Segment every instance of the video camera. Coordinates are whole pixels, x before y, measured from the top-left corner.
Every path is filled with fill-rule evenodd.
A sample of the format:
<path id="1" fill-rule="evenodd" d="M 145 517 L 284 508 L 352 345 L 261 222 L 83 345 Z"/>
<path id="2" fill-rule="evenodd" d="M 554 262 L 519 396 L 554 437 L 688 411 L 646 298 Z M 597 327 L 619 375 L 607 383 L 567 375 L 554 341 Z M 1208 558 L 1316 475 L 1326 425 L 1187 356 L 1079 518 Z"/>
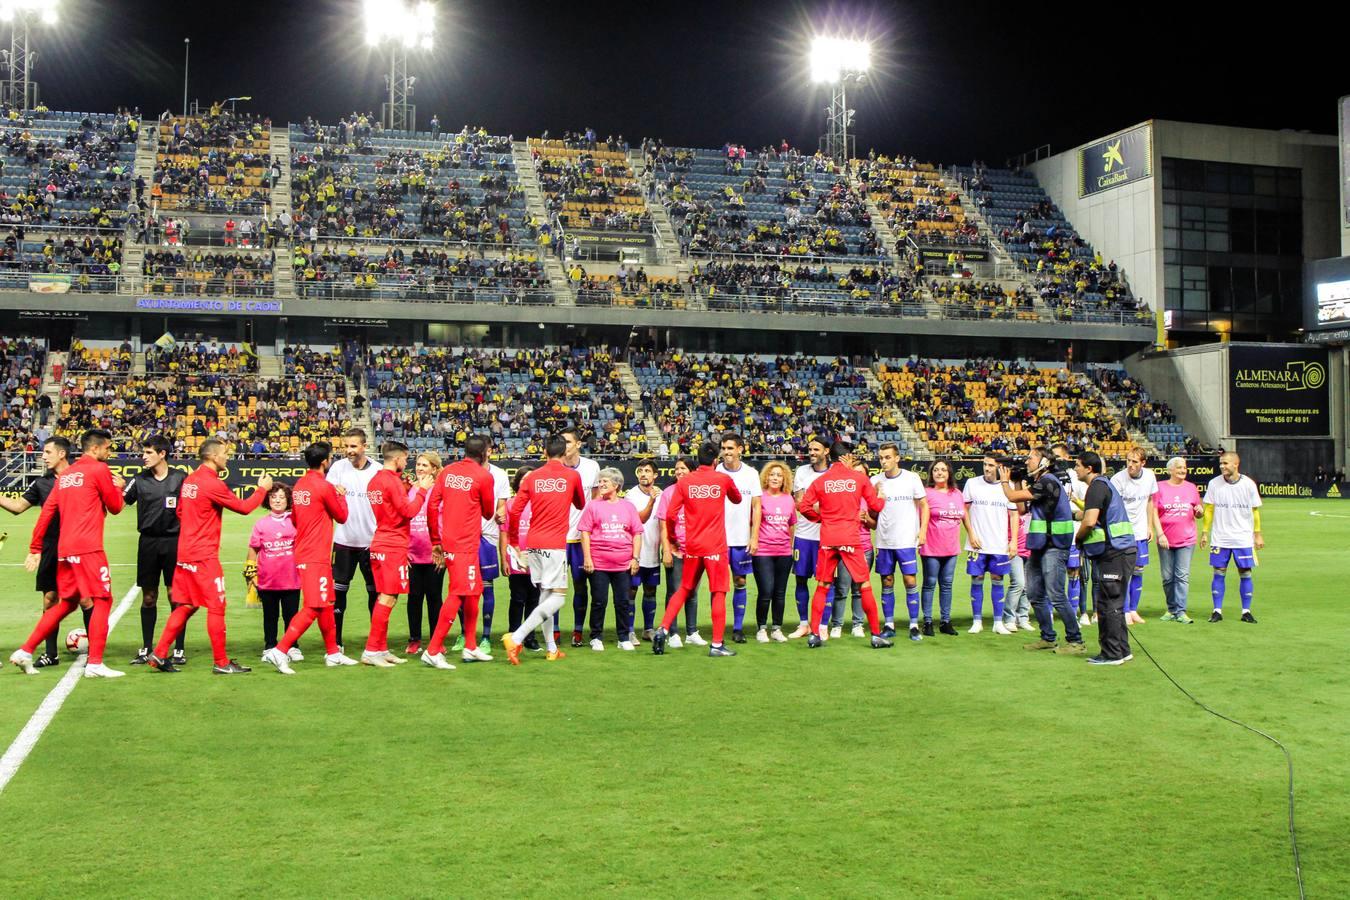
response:
<path id="1" fill-rule="evenodd" d="M 1006 467 L 1009 471 L 1009 480 L 1016 482 L 1027 482 L 1029 475 L 1027 464 L 1025 459 L 1013 457 L 1001 457 L 996 459 L 997 464 L 1002 467 Z"/>

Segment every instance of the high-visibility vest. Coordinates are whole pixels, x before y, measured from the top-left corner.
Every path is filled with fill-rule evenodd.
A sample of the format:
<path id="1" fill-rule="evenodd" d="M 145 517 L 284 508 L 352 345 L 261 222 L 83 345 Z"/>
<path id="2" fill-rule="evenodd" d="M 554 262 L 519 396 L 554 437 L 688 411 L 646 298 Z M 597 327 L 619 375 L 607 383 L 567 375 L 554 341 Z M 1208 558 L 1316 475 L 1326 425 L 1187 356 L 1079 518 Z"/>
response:
<path id="1" fill-rule="evenodd" d="M 1107 479 L 1106 485 L 1110 493 L 1110 498 L 1106 511 L 1105 522 L 1099 520 L 1098 525 L 1090 530 L 1083 544 L 1084 553 L 1090 557 L 1100 556 L 1109 547 L 1121 551 L 1135 548 L 1135 540 L 1133 526 L 1129 520 L 1121 497 L 1115 486 Z"/>
<path id="2" fill-rule="evenodd" d="M 1027 550 L 1037 550 L 1049 546 L 1067 550 L 1072 544 L 1075 529 L 1068 489 L 1052 474 L 1044 473 L 1040 479 L 1051 479 L 1059 488 L 1058 498 L 1050 519 L 1044 517 L 1039 504 L 1031 504 L 1031 515 L 1026 540 Z"/>

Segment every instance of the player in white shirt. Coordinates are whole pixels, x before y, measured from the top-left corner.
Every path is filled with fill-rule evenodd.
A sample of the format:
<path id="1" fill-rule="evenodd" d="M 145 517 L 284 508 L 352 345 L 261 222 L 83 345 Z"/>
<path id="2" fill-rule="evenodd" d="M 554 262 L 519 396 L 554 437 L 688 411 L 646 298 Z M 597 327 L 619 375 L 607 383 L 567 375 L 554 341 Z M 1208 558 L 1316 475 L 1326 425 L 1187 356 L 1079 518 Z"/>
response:
<path id="1" fill-rule="evenodd" d="M 733 604 L 733 643 L 744 643 L 743 626 L 747 603 L 747 576 L 753 571 L 753 557 L 757 551 L 762 512 L 761 504 L 762 490 L 759 471 L 741 461 L 746 444 L 738 433 L 728 432 L 721 437 L 721 462 L 715 470 L 729 475 L 747 501 L 737 504 L 726 501 L 725 523 L 730 566 L 734 581 Z"/>
<path id="2" fill-rule="evenodd" d="M 583 632 L 588 630 L 589 600 L 589 577 L 584 568 L 584 554 L 580 541 L 579 524 L 582 512 L 574 507 L 570 511 L 569 531 L 567 537 L 567 561 L 570 568 L 573 587 L 573 597 L 574 627 L 572 635 L 572 647 L 577 648 L 584 646 Z M 562 460 L 563 464 L 577 471 L 588 501 L 598 497 L 599 464 L 594 460 L 580 455 L 585 446 L 580 429 L 576 426 L 569 426 L 561 431 L 561 435 L 566 443 L 566 449 Z"/>
<path id="3" fill-rule="evenodd" d="M 1011 569 L 1011 558 L 1017 554 L 1018 515 L 1016 505 L 1007 500 L 998 477 L 997 462 L 993 456 L 985 456 L 983 460 L 983 475 L 968 479 L 962 492 L 966 507 L 964 521 L 967 532 L 967 572 L 971 577 L 972 625 L 968 633 L 980 633 L 983 629 L 984 576 L 988 574 L 992 582 L 990 592 L 993 608 L 993 633 L 998 634 L 1016 634 L 1003 625 L 1004 587 L 1003 578 Z"/>
<path id="4" fill-rule="evenodd" d="M 1150 511 L 1153 497 L 1159 491 L 1156 478 L 1151 470 L 1145 467 L 1145 454 L 1140 448 L 1133 448 L 1127 453 L 1125 469 L 1114 474 L 1110 479 L 1120 495 L 1128 517 L 1133 527 L 1136 544 L 1136 559 L 1134 571 L 1126 593 L 1124 609 L 1126 624 L 1142 624 L 1145 620 L 1137 612 L 1142 594 L 1143 572 L 1149 561 L 1149 551 L 1151 532 Z"/>
<path id="5" fill-rule="evenodd" d="M 1066 564 L 1067 581 L 1066 586 L 1066 595 L 1071 611 L 1078 616 L 1080 626 L 1090 625 L 1095 620 L 1089 617 L 1086 608 L 1086 603 L 1082 601 L 1082 555 L 1080 546 L 1075 542 L 1069 549 Z M 1081 519 L 1086 495 L 1087 486 L 1077 475 L 1074 465 L 1076 461 L 1066 444 L 1060 443 L 1052 445 L 1051 451 L 1056 461 L 1062 461 L 1071 463 L 1066 470 L 1070 480 L 1070 498 L 1075 520 Z"/>
<path id="6" fill-rule="evenodd" d="M 660 583 L 661 565 L 661 520 L 654 514 L 662 492 L 655 484 L 656 470 L 652 462 L 644 460 L 638 463 L 635 471 L 637 485 L 626 492 L 624 499 L 636 508 L 640 520 L 643 524 L 643 531 L 638 573 L 632 576 L 632 597 L 636 599 L 639 585 L 642 589 L 642 607 L 644 623 L 643 639 L 650 640 L 654 632 L 657 592 Z M 635 644 L 639 643 L 635 634 L 630 633 L 629 640 Z"/>
<path id="7" fill-rule="evenodd" d="M 795 599 L 799 617 L 799 627 L 787 637 L 793 639 L 803 637 L 810 633 L 809 622 L 811 595 L 809 580 L 814 577 L 819 553 L 820 524 L 799 516 L 794 536 L 794 552 L 793 573 L 795 577 Z M 799 502 L 806 489 L 830 467 L 828 443 L 822 437 L 812 437 L 809 441 L 807 450 L 810 463 L 797 467 L 793 478 L 794 500 Z M 832 608 L 833 598 L 833 585 L 827 598 L 827 608 Z"/>
<path id="8" fill-rule="evenodd" d="M 331 465 L 326 476 L 327 481 L 343 489 L 348 509 L 348 519 L 334 528 L 333 567 L 334 607 L 337 643 L 343 645 L 343 629 L 349 588 L 358 568 L 362 574 L 368 595 L 368 606 L 372 617 L 377 596 L 370 559 L 370 547 L 376 527 L 373 510 L 368 498 L 368 485 L 382 467 L 366 456 L 367 436 L 361 428 L 349 428 L 342 436 L 344 458 Z"/>
<path id="9" fill-rule="evenodd" d="M 1209 622 L 1222 622 L 1222 608 L 1226 585 L 1226 570 L 1230 559 L 1237 565 L 1243 622 L 1257 623 L 1250 611 L 1253 597 L 1252 570 L 1256 564 L 1256 551 L 1264 548 L 1259 509 L 1263 503 L 1254 480 L 1239 473 L 1240 458 L 1236 452 L 1226 452 L 1220 456 L 1220 476 L 1211 480 L 1205 491 L 1203 524 L 1199 540 L 1201 547 L 1210 546 L 1210 564 L 1214 571 L 1212 582 L 1213 612 Z"/>
<path id="10" fill-rule="evenodd" d="M 885 498 L 886 504 L 878 515 L 873 542 L 877 551 L 875 569 L 882 577 L 883 637 L 894 637 L 895 571 L 899 567 L 906 590 L 910 640 L 922 641 L 919 625 L 918 547 L 927 531 L 929 514 L 925 485 L 915 473 L 901 468 L 898 446 L 890 442 L 880 445 L 878 454 L 882 472 L 871 479 L 877 494 Z"/>

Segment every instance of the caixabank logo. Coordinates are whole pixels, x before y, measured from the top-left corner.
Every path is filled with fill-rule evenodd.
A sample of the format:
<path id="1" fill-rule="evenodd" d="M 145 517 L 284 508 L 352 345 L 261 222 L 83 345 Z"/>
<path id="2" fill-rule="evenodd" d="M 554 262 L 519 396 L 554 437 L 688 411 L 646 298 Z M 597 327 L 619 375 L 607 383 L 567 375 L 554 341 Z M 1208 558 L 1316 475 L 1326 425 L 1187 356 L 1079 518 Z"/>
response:
<path id="1" fill-rule="evenodd" d="M 1234 386 L 1239 389 L 1271 389 L 1291 391 L 1314 390 L 1322 387 L 1326 381 L 1326 368 L 1321 363 L 1305 361 L 1289 361 L 1281 368 L 1251 368 L 1239 369 L 1234 377 Z"/>

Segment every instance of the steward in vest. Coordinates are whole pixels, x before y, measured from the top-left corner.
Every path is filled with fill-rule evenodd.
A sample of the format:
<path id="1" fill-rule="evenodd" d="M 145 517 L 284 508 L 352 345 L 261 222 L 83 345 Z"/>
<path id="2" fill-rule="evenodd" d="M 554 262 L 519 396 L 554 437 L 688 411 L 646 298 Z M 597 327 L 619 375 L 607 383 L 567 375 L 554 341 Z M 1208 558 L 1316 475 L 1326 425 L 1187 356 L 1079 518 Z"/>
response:
<path id="1" fill-rule="evenodd" d="M 1093 560 L 1093 596 L 1098 618 L 1101 653 L 1088 661 L 1098 665 L 1119 665 L 1132 658 L 1124 612 L 1126 590 L 1134 568 L 1136 553 L 1133 529 L 1118 491 L 1104 475 L 1104 465 L 1098 453 L 1086 452 L 1079 456 L 1076 472 L 1088 486 L 1082 522 L 1077 534 L 1077 541 L 1085 554 Z"/>

